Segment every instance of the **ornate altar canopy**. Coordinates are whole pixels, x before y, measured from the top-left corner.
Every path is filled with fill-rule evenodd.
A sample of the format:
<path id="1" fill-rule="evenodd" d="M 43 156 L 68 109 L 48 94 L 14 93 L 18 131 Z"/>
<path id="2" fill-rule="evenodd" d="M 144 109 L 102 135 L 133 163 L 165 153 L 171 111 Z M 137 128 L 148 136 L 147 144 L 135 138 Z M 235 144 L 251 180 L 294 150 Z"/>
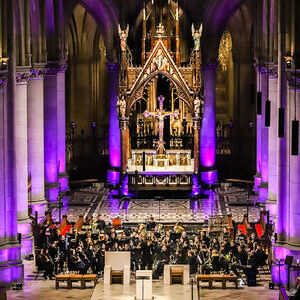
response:
<path id="1" fill-rule="evenodd" d="M 179 24 L 180 18 L 180 10 L 177 3 L 167 7 L 167 15 L 162 18 L 162 7 L 160 13 L 160 21 L 157 26 L 153 26 L 156 22 L 154 11 L 154 4 L 149 4 L 143 8 L 141 65 L 133 66 L 131 52 L 127 44 L 127 39 L 130 28 L 123 30 L 119 27 L 121 54 L 118 101 L 117 106 L 120 124 L 121 136 L 121 156 L 122 174 L 129 174 L 129 184 L 146 186 L 147 182 L 152 186 L 161 185 L 179 184 L 192 185 L 191 176 L 199 172 L 199 139 L 203 105 L 202 97 L 200 39 L 202 31 L 202 24 L 197 31 L 192 25 L 192 34 L 194 41 L 194 46 L 187 64 L 181 64 Z M 147 22 L 152 23 L 151 28 L 147 33 Z M 186 175 L 188 179 L 182 179 Z"/>

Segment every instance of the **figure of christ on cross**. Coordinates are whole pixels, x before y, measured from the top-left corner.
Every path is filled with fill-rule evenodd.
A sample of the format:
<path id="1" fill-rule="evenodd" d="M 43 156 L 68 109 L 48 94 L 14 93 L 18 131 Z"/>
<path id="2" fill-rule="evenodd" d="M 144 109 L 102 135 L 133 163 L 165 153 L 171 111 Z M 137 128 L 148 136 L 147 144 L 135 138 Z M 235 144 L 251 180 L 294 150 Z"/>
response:
<path id="1" fill-rule="evenodd" d="M 168 116 L 173 116 L 176 118 L 178 117 L 179 113 L 178 111 L 170 112 L 168 112 L 164 111 L 163 106 L 164 98 L 165 97 L 161 96 L 158 98 L 159 102 L 159 109 L 156 110 L 156 112 L 148 112 L 147 109 L 144 113 L 145 118 L 146 117 L 153 116 L 158 119 L 159 123 L 159 139 L 158 148 L 157 150 L 158 154 L 165 154 L 164 140 L 163 137 L 164 122 L 164 118 Z"/>

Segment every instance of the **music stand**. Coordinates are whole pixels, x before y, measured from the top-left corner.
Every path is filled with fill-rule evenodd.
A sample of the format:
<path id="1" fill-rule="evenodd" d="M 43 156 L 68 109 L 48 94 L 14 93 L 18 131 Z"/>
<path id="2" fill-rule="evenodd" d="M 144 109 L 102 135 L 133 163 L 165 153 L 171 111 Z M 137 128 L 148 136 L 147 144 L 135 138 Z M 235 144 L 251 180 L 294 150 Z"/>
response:
<path id="1" fill-rule="evenodd" d="M 159 216 L 158 221 L 160 221 L 160 202 L 165 200 L 166 199 L 162 196 L 157 196 L 153 199 L 156 201 L 158 201 L 159 205 Z"/>
<path id="2" fill-rule="evenodd" d="M 127 223 L 129 221 L 128 218 L 128 209 L 131 199 L 130 197 L 123 197 L 122 199 L 124 202 L 123 207 L 123 209 L 126 203 L 127 205 L 125 209 L 126 217 L 125 221 L 126 219 Z"/>
<path id="3" fill-rule="evenodd" d="M 287 255 L 284 262 L 284 265 L 286 265 L 288 270 L 288 279 L 287 290 L 290 291 L 290 269 L 293 262 L 293 256 L 291 256 Z"/>
<path id="4" fill-rule="evenodd" d="M 196 195 L 194 195 L 190 197 L 190 208 L 192 211 L 192 217 L 191 221 L 195 221 L 196 220 L 195 217 L 194 205 L 196 205 L 197 208 L 195 209 L 197 214 L 198 206 L 198 196 Z"/>

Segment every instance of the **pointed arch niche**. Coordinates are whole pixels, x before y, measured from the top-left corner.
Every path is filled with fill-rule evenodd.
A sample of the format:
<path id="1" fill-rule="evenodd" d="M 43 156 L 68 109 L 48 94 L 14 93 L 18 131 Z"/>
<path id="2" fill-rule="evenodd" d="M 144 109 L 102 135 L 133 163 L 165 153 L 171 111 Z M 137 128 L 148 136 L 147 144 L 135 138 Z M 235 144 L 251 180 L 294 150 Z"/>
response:
<path id="1" fill-rule="evenodd" d="M 100 157 L 99 153 L 105 153 L 108 148 L 107 142 L 108 138 L 109 110 L 109 102 L 107 96 L 107 90 L 106 48 L 99 26 L 91 14 L 82 5 L 77 5 L 74 9 L 73 15 L 69 23 L 67 36 L 68 40 L 69 68 L 66 75 L 66 109 L 67 113 L 66 118 L 67 148 L 68 164 L 71 176 L 83 176 L 90 173 L 94 170 L 93 176 L 99 176 L 96 171 L 104 167 L 94 168 L 100 161 L 95 161 Z"/>

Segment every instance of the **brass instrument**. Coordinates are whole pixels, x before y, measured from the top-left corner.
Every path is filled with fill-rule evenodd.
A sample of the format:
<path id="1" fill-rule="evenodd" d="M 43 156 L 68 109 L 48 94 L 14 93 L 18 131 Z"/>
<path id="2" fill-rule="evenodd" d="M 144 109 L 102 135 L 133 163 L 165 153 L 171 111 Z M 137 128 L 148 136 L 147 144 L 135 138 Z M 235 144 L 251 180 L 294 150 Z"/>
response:
<path id="1" fill-rule="evenodd" d="M 180 234 L 185 231 L 185 227 L 182 220 L 180 220 L 176 223 L 175 227 L 176 225 L 176 234 Z"/>
<path id="2" fill-rule="evenodd" d="M 144 237 L 145 237 L 147 233 L 146 226 L 146 225 L 141 223 L 140 225 L 139 223 L 138 230 L 138 234 L 140 234 Z"/>

